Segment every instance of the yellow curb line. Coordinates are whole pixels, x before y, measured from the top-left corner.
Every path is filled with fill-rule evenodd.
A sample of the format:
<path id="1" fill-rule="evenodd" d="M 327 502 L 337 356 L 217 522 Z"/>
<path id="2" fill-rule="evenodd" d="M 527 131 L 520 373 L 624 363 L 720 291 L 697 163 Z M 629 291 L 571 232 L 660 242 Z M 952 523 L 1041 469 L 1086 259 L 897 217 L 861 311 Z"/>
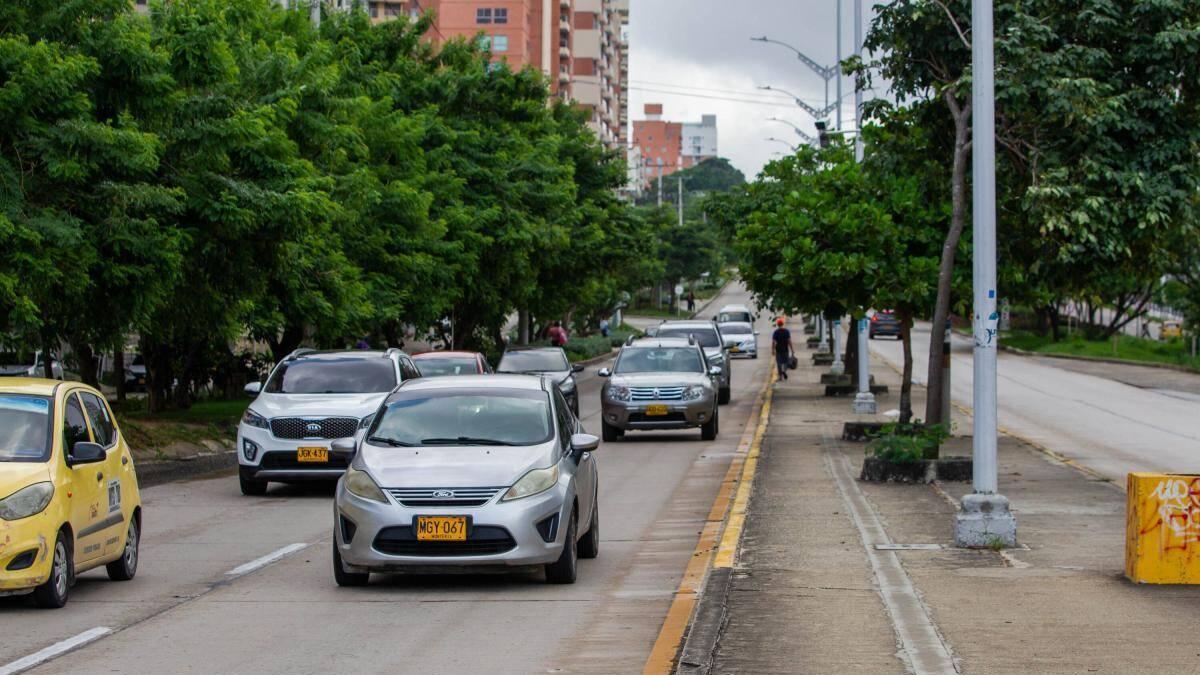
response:
<path id="1" fill-rule="evenodd" d="M 724 477 L 705 524 L 650 654 L 643 668 L 643 675 L 668 675 L 673 671 L 676 659 L 714 554 L 727 564 L 713 566 L 728 566 L 733 557 L 744 521 L 746 504 L 749 498 L 749 484 L 752 480 L 770 407 L 771 385 L 776 381 L 777 373 L 773 367 L 770 375 L 760 391 L 755 404 L 759 411 L 758 415 L 751 415 L 736 452 Z M 734 483 L 739 483 L 736 497 L 731 501 Z M 725 528 L 718 547 L 717 536 Z M 739 501 L 742 509 L 737 512 Z"/>

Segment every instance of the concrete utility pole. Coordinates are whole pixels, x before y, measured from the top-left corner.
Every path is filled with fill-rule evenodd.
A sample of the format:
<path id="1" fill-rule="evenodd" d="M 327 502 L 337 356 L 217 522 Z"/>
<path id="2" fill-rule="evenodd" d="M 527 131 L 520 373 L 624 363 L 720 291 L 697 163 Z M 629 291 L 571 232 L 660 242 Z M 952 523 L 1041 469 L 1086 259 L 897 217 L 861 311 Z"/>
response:
<path id="1" fill-rule="evenodd" d="M 683 192 L 683 182 L 681 174 L 678 178 L 678 224 L 681 229 L 684 223 Z"/>
<path id="2" fill-rule="evenodd" d="M 836 318 L 830 321 L 830 331 L 832 334 L 832 342 L 833 360 L 829 372 L 834 375 L 841 375 L 845 374 L 845 367 L 842 355 L 840 341 L 840 318 Z"/>
<path id="3" fill-rule="evenodd" d="M 818 351 L 823 352 L 827 352 L 829 349 L 829 344 L 827 330 L 827 323 L 822 313 L 817 315 L 817 327 L 819 340 Z"/>
<path id="4" fill-rule="evenodd" d="M 858 390 L 852 405 L 852 411 L 857 414 L 869 414 L 874 415 L 877 411 L 877 404 L 874 396 L 870 389 L 869 342 L 868 318 L 864 315 L 857 323 L 858 357 Z M 864 144 L 862 136 L 863 104 L 862 90 L 855 82 L 855 109 L 856 121 L 855 152 L 856 162 L 862 164 L 864 157 Z M 862 0 L 855 0 L 854 32 L 855 50 L 861 60 L 863 55 L 862 28 Z"/>
<path id="5" fill-rule="evenodd" d="M 955 539 L 959 546 L 1014 546 L 1016 542 L 1016 522 L 1006 498 L 998 493 L 997 466 L 997 357 L 998 321 L 996 284 L 995 177 L 994 161 L 995 153 L 994 36 L 992 0 L 972 0 L 973 146 L 973 212 L 974 370 L 973 493 L 964 497 L 955 521 Z"/>
<path id="6" fill-rule="evenodd" d="M 321 23 L 321 0 L 310 0 L 310 19 L 314 27 L 319 28 Z"/>
<path id="7" fill-rule="evenodd" d="M 842 50 L 842 4 L 843 0 L 835 0 L 837 9 L 836 32 L 836 51 L 835 66 L 837 70 L 836 81 L 836 97 L 837 117 L 835 129 L 840 131 L 842 128 L 842 73 L 840 65 Z"/>

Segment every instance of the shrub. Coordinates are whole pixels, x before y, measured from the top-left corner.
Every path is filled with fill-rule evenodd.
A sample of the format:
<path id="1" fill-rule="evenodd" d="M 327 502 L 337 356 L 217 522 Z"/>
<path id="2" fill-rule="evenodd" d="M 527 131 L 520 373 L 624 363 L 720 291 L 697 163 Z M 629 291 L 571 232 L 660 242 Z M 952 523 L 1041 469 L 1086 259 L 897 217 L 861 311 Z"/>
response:
<path id="1" fill-rule="evenodd" d="M 899 463 L 916 463 L 934 455 L 941 442 L 950 437 L 943 425 L 925 425 L 918 423 L 908 424 L 892 423 L 884 425 L 878 433 L 872 435 L 872 439 L 867 447 L 867 452 L 878 458 Z"/>

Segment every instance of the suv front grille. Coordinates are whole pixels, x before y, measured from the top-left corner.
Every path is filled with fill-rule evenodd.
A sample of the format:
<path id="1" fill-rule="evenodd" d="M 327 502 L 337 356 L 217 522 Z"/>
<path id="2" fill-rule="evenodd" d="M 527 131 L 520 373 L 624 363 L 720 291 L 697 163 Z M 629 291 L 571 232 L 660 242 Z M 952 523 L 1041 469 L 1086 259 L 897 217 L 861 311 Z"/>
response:
<path id="1" fill-rule="evenodd" d="M 353 437 L 357 431 L 360 421 L 356 418 L 335 417 L 325 418 L 296 418 L 275 418 L 270 421 L 271 431 L 276 438 L 296 440 L 309 439 L 336 439 Z M 309 429 L 309 425 L 314 425 L 314 429 Z"/>
<path id="2" fill-rule="evenodd" d="M 673 401 L 682 400 L 684 387 L 630 387 L 631 401 Z"/>
<path id="3" fill-rule="evenodd" d="M 474 507 L 486 504 L 498 493 L 505 488 L 499 487 L 485 487 L 483 488 L 390 488 L 386 490 L 397 502 L 406 507 L 442 506 Z"/>
<path id="4" fill-rule="evenodd" d="M 373 543 L 373 548 L 382 553 L 391 555 L 441 557 L 494 555 L 504 553 L 516 547 L 516 542 L 505 528 L 492 526 L 474 526 L 465 541 L 418 541 L 411 526 L 394 526 L 381 529 Z"/>

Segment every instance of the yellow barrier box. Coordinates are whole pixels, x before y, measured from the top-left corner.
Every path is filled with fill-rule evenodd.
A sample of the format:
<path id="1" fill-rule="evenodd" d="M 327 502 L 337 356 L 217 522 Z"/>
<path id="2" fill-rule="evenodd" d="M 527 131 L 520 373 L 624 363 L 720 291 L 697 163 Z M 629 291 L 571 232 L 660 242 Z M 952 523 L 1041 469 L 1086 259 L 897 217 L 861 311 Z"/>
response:
<path id="1" fill-rule="evenodd" d="M 1160 584 L 1200 584 L 1200 475 L 1141 473 L 1129 473 L 1127 479 L 1127 509 L 1125 575 L 1135 583 Z"/>

